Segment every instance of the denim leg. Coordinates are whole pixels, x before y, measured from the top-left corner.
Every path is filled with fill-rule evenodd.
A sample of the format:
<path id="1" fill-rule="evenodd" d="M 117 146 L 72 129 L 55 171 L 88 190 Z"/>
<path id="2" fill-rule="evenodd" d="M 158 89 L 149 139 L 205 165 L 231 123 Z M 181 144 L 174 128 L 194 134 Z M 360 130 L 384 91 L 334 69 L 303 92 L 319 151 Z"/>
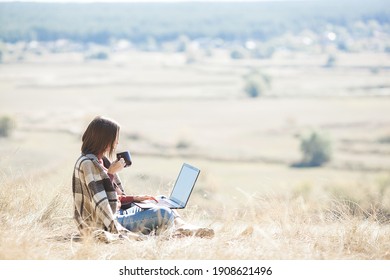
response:
<path id="1" fill-rule="evenodd" d="M 144 234 L 148 234 L 152 231 L 158 229 L 164 229 L 172 225 L 175 216 L 172 210 L 168 208 L 164 207 L 155 207 L 148 209 L 142 209 L 136 206 L 135 206 L 125 210 L 119 210 L 117 214 L 117 219 L 119 223 L 127 229 L 133 232 L 141 232 Z"/>

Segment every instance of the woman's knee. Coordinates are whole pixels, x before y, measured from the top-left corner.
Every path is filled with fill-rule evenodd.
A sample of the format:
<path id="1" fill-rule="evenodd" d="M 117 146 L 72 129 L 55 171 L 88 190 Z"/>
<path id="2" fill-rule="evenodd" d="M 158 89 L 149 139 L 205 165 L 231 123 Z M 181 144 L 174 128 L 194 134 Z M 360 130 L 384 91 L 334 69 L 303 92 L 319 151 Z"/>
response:
<path id="1" fill-rule="evenodd" d="M 173 222 L 174 217 L 174 213 L 170 208 L 164 207 L 157 207 L 156 210 L 158 220 L 160 225 L 167 225 Z"/>

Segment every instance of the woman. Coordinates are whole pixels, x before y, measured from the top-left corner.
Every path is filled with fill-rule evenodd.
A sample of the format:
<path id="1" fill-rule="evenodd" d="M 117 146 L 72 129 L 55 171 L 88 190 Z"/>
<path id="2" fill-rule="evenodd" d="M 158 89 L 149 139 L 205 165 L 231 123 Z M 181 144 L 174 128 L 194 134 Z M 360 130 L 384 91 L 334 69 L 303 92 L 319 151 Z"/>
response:
<path id="1" fill-rule="evenodd" d="M 138 202 L 155 198 L 149 195 L 126 196 L 118 174 L 126 166 L 123 159 L 111 161 L 107 158 L 111 158 L 118 144 L 120 127 L 115 121 L 100 116 L 93 119 L 82 136 L 81 155 L 75 165 L 72 183 L 74 202 L 74 217 L 81 235 L 104 231 L 115 234 L 125 233 L 133 237 L 138 236 L 130 232 L 148 234 L 152 232 L 158 233 L 169 228 L 174 230 L 176 236 L 191 235 L 202 237 L 212 237 L 214 233 L 213 229 L 202 228 L 185 223 L 176 212 L 168 208 L 156 206 L 150 209 L 144 210 L 136 206 L 131 207 L 125 210 L 121 209 L 121 200 L 128 202 Z"/>

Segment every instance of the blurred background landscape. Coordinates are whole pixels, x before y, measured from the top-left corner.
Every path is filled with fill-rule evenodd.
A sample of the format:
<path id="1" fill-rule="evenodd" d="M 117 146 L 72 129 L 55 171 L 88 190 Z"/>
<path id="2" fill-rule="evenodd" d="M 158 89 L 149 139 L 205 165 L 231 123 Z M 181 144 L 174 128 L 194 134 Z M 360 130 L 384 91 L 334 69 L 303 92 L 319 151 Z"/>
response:
<path id="1" fill-rule="evenodd" d="M 85 249 L 86 245 L 69 243 L 69 239 L 57 238 L 73 232 L 71 182 L 73 166 L 80 152 L 81 135 L 94 116 L 103 114 L 121 123 L 120 150 L 130 150 L 134 165 L 120 173 L 128 193 L 169 193 L 182 162 L 189 162 L 202 170 L 200 179 L 183 215 L 189 219 L 216 229 L 216 238 L 212 240 L 180 240 L 187 250 L 185 255 L 169 241 L 161 245 L 161 239 L 147 241 L 137 256 L 141 258 L 203 258 L 220 259 L 248 258 L 289 259 L 294 258 L 317 259 L 390 259 L 390 7 L 385 0 L 359 1 L 313 1 L 102 3 L 0 3 L 0 220 L 7 230 L 0 234 L 0 258 L 67 258 L 131 258 L 126 250 L 115 250 L 102 247 Z M 148 249 L 151 242 L 168 248 L 168 254 Z M 30 205 L 29 216 L 20 212 L 20 205 Z M 208 253 L 210 242 L 215 250 Z"/>

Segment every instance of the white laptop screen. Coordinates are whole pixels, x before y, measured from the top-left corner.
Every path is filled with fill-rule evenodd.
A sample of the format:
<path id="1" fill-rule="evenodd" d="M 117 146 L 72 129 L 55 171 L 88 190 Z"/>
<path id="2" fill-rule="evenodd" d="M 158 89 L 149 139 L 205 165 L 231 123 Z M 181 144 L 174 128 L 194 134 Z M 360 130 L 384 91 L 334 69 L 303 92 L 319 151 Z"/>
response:
<path id="1" fill-rule="evenodd" d="M 192 166 L 185 163 L 184 163 L 182 167 L 178 177 L 175 183 L 175 185 L 170 196 L 170 199 L 177 203 L 181 206 L 185 206 L 191 193 L 200 172 L 200 170 Z"/>

